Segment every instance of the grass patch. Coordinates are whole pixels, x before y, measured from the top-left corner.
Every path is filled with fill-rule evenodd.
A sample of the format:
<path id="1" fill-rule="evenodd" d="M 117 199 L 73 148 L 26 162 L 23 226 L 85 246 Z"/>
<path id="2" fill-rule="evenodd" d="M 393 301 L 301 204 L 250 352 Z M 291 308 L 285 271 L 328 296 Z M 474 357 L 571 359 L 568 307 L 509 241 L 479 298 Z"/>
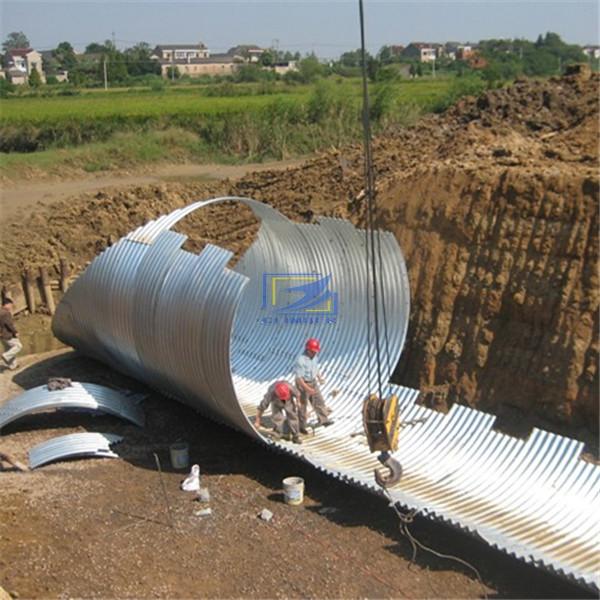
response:
<path id="1" fill-rule="evenodd" d="M 181 129 L 172 128 L 167 130 L 137 133 L 133 132 L 115 134 L 110 140 L 66 149 L 53 149 L 30 153 L 0 153 L 0 174 L 6 178 L 15 179 L 27 173 L 42 171 L 58 175 L 65 169 L 80 169 L 90 173 L 95 173 L 122 168 L 128 168 L 144 164 L 158 162 L 176 162 L 188 159 L 206 158 L 204 147 L 197 135 Z"/>
<path id="2" fill-rule="evenodd" d="M 213 86 L 209 97 L 205 87 L 175 88 L 161 91 L 143 90 L 88 93 L 69 97 L 37 97 L 11 98 L 0 101 L 0 173 L 11 178 L 19 169 L 57 170 L 64 165 L 95 172 L 161 161 L 178 162 L 188 159 L 216 162 L 239 162 L 287 158 L 311 153 L 325 147 L 341 145 L 361 138 L 361 89 L 359 80 L 328 79 L 311 86 L 296 86 L 265 88 L 246 86 L 237 97 L 232 95 L 237 88 L 230 86 Z M 375 133 L 388 126 L 404 126 L 414 123 L 422 113 L 442 110 L 465 94 L 479 92 L 481 83 L 473 78 L 439 79 L 381 83 L 371 88 L 371 116 Z"/>

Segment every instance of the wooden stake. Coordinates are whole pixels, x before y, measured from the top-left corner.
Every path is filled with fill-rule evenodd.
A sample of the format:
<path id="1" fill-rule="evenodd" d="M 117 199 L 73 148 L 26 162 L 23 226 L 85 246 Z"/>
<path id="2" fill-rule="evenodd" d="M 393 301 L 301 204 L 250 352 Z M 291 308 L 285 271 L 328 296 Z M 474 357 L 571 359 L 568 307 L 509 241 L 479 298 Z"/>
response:
<path id="1" fill-rule="evenodd" d="M 26 269 L 23 274 L 23 288 L 25 296 L 27 307 L 30 313 L 30 314 L 34 314 L 36 310 L 36 300 L 34 291 L 34 287 L 35 279 L 29 269 Z"/>
<path id="2" fill-rule="evenodd" d="M 40 274 L 41 286 L 43 294 L 43 299 L 51 316 L 55 311 L 55 306 L 54 299 L 52 293 L 50 280 L 48 276 L 47 269 L 44 267 L 40 267 L 39 272 Z"/>
<path id="3" fill-rule="evenodd" d="M 66 260 L 63 257 L 60 261 L 60 271 L 59 284 L 59 288 L 62 293 L 65 293 L 68 287 L 68 282 L 70 275 L 70 271 L 69 266 Z"/>

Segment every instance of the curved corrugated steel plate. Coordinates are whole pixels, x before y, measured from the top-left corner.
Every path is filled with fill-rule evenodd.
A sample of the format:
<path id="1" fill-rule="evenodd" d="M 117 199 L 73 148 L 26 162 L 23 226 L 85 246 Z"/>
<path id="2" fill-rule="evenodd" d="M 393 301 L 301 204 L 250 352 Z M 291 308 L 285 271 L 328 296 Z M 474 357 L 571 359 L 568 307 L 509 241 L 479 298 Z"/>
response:
<path id="1" fill-rule="evenodd" d="M 51 462 L 68 458 L 85 457 L 95 457 L 118 458 L 118 455 L 111 450 L 111 445 L 120 442 L 123 438 L 119 435 L 90 432 L 65 435 L 57 437 L 37 445 L 29 451 L 29 467 L 33 469 Z"/>
<path id="2" fill-rule="evenodd" d="M 29 414 L 47 410 L 76 408 L 102 412 L 126 419 L 143 428 L 145 418 L 142 409 L 130 398 L 118 391 L 104 386 L 88 383 L 73 382 L 71 386 L 58 390 L 48 390 L 46 384 L 26 391 L 11 399 L 0 407 L 0 429 L 12 422 Z"/>
<path id="3" fill-rule="evenodd" d="M 190 205 L 142 226 L 98 256 L 63 297 L 52 324 L 59 339 L 254 437 L 308 461 L 320 469 L 380 494 L 372 475 L 379 464 L 362 438 L 350 435 L 362 430 L 361 401 L 376 382 L 370 379 L 367 333 L 368 282 L 365 257 L 365 233 L 343 220 L 322 217 L 314 224 L 293 223 L 266 205 L 244 198 L 222 198 Z M 416 405 L 417 390 L 389 385 L 400 396 L 405 421 L 426 416 L 427 422 L 402 430 L 399 456 L 404 468 L 404 479 L 389 492 L 396 502 L 480 535 L 492 545 L 519 558 L 550 569 L 588 585 L 597 585 L 598 518 L 593 510 L 599 493 L 600 468 L 580 461 L 581 443 L 537 430 L 525 442 L 491 430 L 495 417 L 457 405 L 446 416 Z M 291 377 L 292 364 L 307 337 L 317 336 L 322 342 L 321 364 L 328 383 L 322 388 L 337 422 L 330 428 L 320 429 L 301 446 L 267 440 L 251 425 L 256 407 L 269 384 L 276 378 Z M 229 200 L 246 203 L 262 221 L 257 239 L 233 270 L 226 267 L 233 253 L 208 244 L 198 256 L 180 249 L 186 237 L 168 230 L 187 214 L 209 204 Z M 267 319 L 261 301 L 264 274 L 330 274 L 340 308 L 335 323 Z M 405 263 L 394 236 L 378 231 L 382 257 L 381 281 L 384 287 L 389 330 L 383 345 L 383 375 L 387 381 L 400 355 L 408 326 L 409 292 Z"/>

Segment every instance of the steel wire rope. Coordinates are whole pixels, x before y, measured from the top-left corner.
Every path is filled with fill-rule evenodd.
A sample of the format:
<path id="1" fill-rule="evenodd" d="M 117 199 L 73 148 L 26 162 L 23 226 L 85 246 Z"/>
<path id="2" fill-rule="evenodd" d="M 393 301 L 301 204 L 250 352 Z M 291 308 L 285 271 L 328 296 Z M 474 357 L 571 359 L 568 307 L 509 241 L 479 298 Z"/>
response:
<path id="1" fill-rule="evenodd" d="M 371 365 L 370 304 L 368 289 L 372 279 L 373 309 L 373 316 L 375 332 L 375 350 L 377 373 L 377 389 L 379 398 L 383 398 L 382 386 L 380 332 L 379 320 L 377 262 L 374 226 L 374 183 L 372 162 L 371 131 L 369 115 L 369 102 L 367 78 L 365 41 L 363 0 L 359 0 L 359 12 L 361 47 L 362 92 L 363 98 L 362 116 L 363 130 L 365 189 L 367 200 L 367 225 L 366 230 L 367 248 L 367 350 L 369 359 L 368 372 L 368 383 L 370 387 L 371 375 Z M 369 265 L 371 270 L 371 277 L 369 277 Z"/>

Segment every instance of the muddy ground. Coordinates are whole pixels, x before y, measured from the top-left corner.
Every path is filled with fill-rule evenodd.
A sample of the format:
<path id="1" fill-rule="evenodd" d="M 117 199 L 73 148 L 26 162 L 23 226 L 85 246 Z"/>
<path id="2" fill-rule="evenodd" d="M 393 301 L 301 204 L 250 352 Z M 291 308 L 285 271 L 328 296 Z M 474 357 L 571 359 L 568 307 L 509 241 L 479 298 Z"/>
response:
<path id="1" fill-rule="evenodd" d="M 81 413 L 49 413 L 27 417 L 4 428 L 0 448 L 26 463 L 28 448 L 54 436 L 83 431 L 113 432 L 127 439 L 118 449 L 121 459 L 85 459 L 51 464 L 29 473 L 0 472 L 0 585 L 16 598 L 89 597 L 232 597 L 277 598 L 282 597 L 365 598 L 558 598 L 587 597 L 585 591 L 506 556 L 451 528 L 417 517 L 411 532 L 426 545 L 468 561 L 480 571 L 484 585 L 464 566 L 419 551 L 413 564 L 411 544 L 399 533 L 398 520 L 384 499 L 332 480 L 298 460 L 275 453 L 239 433 L 205 419 L 190 409 L 163 397 L 93 361 L 66 349 L 24 358 L 19 372 L 0 374 L 0 397 L 6 399 L 20 390 L 43 384 L 54 375 L 147 392 L 143 406 L 147 421 L 144 430 L 109 416 L 94 417 Z M 194 513 L 204 507 L 178 488 L 183 474 L 170 469 L 167 446 L 177 440 L 189 441 L 192 460 L 201 466 L 202 484 L 210 489 L 212 516 L 199 518 Z M 282 502 L 281 480 L 288 475 L 302 476 L 306 483 L 305 505 L 291 508 Z M 153 454 L 159 455 L 172 516 L 171 527 Z M 275 513 L 272 521 L 267 523 L 256 517 L 264 507 Z"/>

